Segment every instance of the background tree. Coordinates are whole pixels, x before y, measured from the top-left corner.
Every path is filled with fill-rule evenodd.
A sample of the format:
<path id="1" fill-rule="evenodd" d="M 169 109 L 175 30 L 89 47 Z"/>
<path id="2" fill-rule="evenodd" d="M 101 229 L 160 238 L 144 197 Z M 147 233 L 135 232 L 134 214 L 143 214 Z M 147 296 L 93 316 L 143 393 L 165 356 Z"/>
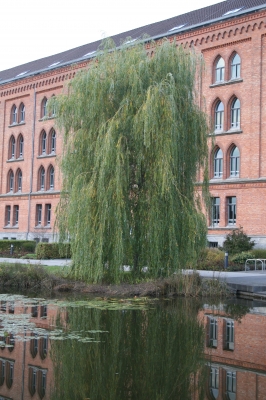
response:
<path id="1" fill-rule="evenodd" d="M 240 226 L 239 228 L 232 231 L 232 233 L 227 234 L 226 238 L 223 245 L 223 249 L 229 253 L 231 255 L 247 251 L 252 250 L 255 244 L 255 242 L 251 240 L 243 230 L 243 227 Z"/>
<path id="2" fill-rule="evenodd" d="M 205 115 L 199 110 L 195 88 L 195 76 L 200 67 L 200 61 L 194 54 L 166 41 L 156 47 L 153 58 L 148 57 L 143 44 L 132 46 L 125 44 L 118 49 L 107 41 L 90 65 L 88 71 L 81 73 L 70 83 L 68 95 L 58 98 L 56 106 L 58 123 L 64 134 L 64 150 L 62 159 L 63 191 L 57 214 L 57 224 L 62 240 L 71 237 L 73 266 L 76 277 L 91 282 L 99 282 L 106 273 L 110 280 L 117 282 L 121 279 L 121 266 L 125 264 L 131 265 L 136 276 L 141 274 L 143 266 L 147 266 L 151 276 L 158 276 L 163 269 L 165 275 L 169 275 L 192 259 L 206 243 L 206 222 L 193 186 L 200 167 L 205 171 L 204 188 L 207 181 L 207 125 Z"/>

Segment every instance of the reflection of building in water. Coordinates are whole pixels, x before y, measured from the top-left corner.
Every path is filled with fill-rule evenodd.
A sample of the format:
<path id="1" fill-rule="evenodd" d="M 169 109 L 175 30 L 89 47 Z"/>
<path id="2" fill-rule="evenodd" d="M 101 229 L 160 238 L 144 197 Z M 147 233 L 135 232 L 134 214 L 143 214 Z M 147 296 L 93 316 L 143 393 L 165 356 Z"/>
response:
<path id="1" fill-rule="evenodd" d="M 201 313 L 206 329 L 205 355 L 209 362 L 209 376 L 207 394 L 206 398 L 220 400 L 224 399 L 235 400 L 266 400 L 266 308 L 260 307 L 254 308 L 241 318 L 232 319 L 233 316 L 228 315 L 223 308 L 208 308 L 208 305 Z"/>
<path id="2" fill-rule="evenodd" d="M 49 343 L 48 336 L 43 333 L 40 337 L 40 330 L 37 328 L 50 329 L 56 317 L 57 310 L 54 307 L 50 309 L 47 305 L 37 303 L 28 305 L 18 302 L 1 301 L 0 310 L 0 328 L 1 334 L 0 341 L 0 400 L 17 400 L 21 399 L 25 400 L 32 399 L 49 399 L 53 376 L 53 371 L 51 359 L 47 357 L 49 349 Z M 18 340 L 18 335 L 14 335 L 12 331 L 12 319 L 9 321 L 11 328 L 8 332 L 4 320 L 9 314 L 14 314 L 14 324 L 18 323 L 16 318 L 26 313 L 28 317 L 26 325 L 21 327 L 20 336 L 22 340 Z M 34 329 L 35 325 L 36 331 Z"/>

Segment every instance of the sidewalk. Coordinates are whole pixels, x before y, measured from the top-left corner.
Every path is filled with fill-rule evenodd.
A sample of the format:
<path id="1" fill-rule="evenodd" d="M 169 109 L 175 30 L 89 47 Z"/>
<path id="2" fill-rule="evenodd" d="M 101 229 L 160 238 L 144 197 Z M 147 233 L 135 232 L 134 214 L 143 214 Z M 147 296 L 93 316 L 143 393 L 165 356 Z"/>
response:
<path id="1" fill-rule="evenodd" d="M 18 258 L 20 259 L 14 258 L 0 258 L 0 263 L 14 263 L 27 264 L 34 265 L 53 266 L 62 266 L 70 265 L 71 261 L 71 259 L 58 259 L 44 260 L 28 259 L 24 259 Z"/>
<path id="2" fill-rule="evenodd" d="M 257 271 L 226 272 L 222 271 L 204 271 L 198 270 L 199 275 L 203 278 L 213 279 L 217 279 L 225 282 L 229 286 L 237 292 L 242 292 L 254 294 L 261 294 L 264 298 L 266 295 L 266 271 L 257 270 Z M 184 273 L 193 273 L 193 270 L 183 270 Z"/>

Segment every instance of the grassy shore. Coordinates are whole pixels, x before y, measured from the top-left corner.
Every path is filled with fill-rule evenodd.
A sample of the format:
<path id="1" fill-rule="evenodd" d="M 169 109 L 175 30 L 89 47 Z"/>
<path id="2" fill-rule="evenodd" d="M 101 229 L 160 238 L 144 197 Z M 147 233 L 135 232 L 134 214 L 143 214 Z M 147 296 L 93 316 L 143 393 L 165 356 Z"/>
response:
<path id="1" fill-rule="evenodd" d="M 66 292 L 94 294 L 106 296 L 126 296 L 175 297 L 179 296 L 190 297 L 208 297 L 213 296 L 225 297 L 229 295 L 226 285 L 215 279 L 206 280 L 202 278 L 196 273 L 184 276 L 181 272 L 168 278 L 153 280 L 143 277 L 143 280 L 133 281 L 129 274 L 125 272 L 125 282 L 118 285 L 105 283 L 94 285 L 90 285 L 83 282 L 73 280 L 71 276 L 71 267 L 46 266 L 25 264 L 6 264 L 2 263 L 0 266 L 0 287 L 7 289 L 11 289 L 50 292 L 48 293 Z"/>

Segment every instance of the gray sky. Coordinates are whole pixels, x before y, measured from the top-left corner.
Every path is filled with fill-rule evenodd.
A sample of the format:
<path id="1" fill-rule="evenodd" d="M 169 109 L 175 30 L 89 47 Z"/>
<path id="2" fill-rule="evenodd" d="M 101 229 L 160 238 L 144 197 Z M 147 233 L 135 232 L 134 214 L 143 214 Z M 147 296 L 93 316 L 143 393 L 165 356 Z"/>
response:
<path id="1" fill-rule="evenodd" d="M 193 0 L 180 1 L 166 0 L 136 0 L 129 2 L 118 0 L 86 0 L 63 1 L 53 0 L 46 0 L 42 2 L 34 0 L 13 0 L 3 2 L 1 9 L 0 38 L 0 71 L 34 60 L 64 51 L 108 36 L 169 18 L 196 9 L 220 2 L 216 0 L 203 0 L 199 1 Z"/>

